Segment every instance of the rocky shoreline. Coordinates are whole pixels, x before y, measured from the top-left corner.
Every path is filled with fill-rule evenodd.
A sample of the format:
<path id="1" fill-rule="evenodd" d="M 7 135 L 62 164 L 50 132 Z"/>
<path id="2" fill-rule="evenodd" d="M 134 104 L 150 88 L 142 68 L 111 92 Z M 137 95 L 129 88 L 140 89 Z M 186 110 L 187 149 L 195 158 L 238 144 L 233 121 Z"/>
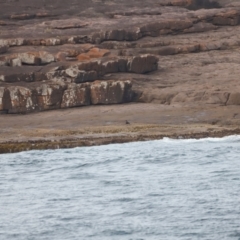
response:
<path id="1" fill-rule="evenodd" d="M 118 142 L 158 139 L 166 136 L 176 138 L 180 136 L 194 138 L 201 136 L 223 136 L 231 134 L 238 134 L 240 95 L 239 77 L 240 73 L 240 5 L 238 1 L 214 0 L 153 0 L 147 1 L 139 0 L 137 4 L 135 0 L 80 0 L 73 0 L 58 2 L 40 0 L 36 3 L 29 0 L 1 0 L 0 19 L 0 149 L 1 153 L 20 151 L 28 149 L 38 149 L 64 147 L 87 146 Z M 75 139 L 79 132 L 84 132 L 85 126 L 89 129 L 101 128 L 101 135 L 83 134 Z M 111 136 L 111 129 L 125 124 L 125 120 L 130 120 L 132 126 L 127 126 L 131 134 L 127 133 L 121 127 Z M 215 127 L 215 131 L 209 131 L 213 127 L 201 128 L 196 133 L 193 127 L 208 124 Z M 66 131 L 64 140 L 57 132 Z M 48 133 L 44 136 L 38 133 L 43 130 Z M 103 117 L 100 109 L 107 109 Z M 71 113 L 79 119 L 77 124 Z M 167 125 L 168 132 L 161 131 Z M 129 129 L 139 126 L 138 131 Z M 49 125 L 47 121 L 58 123 Z M 35 124 L 40 118 L 42 123 Z M 66 114 L 63 119 L 61 114 Z"/>
<path id="2" fill-rule="evenodd" d="M 148 134 L 144 135 L 140 134 L 130 135 L 122 135 L 121 133 L 114 135 L 110 135 L 109 137 L 107 133 L 105 137 L 99 136 L 100 137 L 95 136 L 91 136 L 79 139 L 74 138 L 70 138 L 59 140 L 29 140 L 25 142 L 17 142 L 7 141 L 3 143 L 0 143 L 0 154 L 34 150 L 64 149 L 69 148 L 79 147 L 96 146 L 101 145 L 123 143 L 141 141 L 146 141 L 157 140 L 165 138 L 165 137 L 173 139 L 198 139 L 211 137 L 214 138 L 219 138 L 237 134 L 238 136 L 240 133 L 240 128 L 230 129 L 222 129 L 218 129 L 215 131 L 204 131 L 192 133 L 186 133 L 183 130 L 181 134 L 172 133 L 168 134 L 161 134 L 163 133 L 155 134 Z"/>
<path id="3" fill-rule="evenodd" d="M 194 112 L 191 106 L 176 105 L 145 104 L 143 103 L 135 103 L 131 104 L 111 105 L 85 107 L 80 109 L 76 108 L 61 110 L 55 110 L 27 115 L 2 115 L 2 120 L 0 123 L 0 153 L 7 153 L 31 150 L 53 149 L 78 147 L 83 146 L 91 146 L 105 144 L 130 142 L 135 141 L 143 141 L 161 139 L 165 137 L 177 139 L 193 138 L 220 137 L 231 135 L 240 134 L 239 117 L 234 106 L 218 106 L 214 108 L 211 106 L 194 106 Z"/>

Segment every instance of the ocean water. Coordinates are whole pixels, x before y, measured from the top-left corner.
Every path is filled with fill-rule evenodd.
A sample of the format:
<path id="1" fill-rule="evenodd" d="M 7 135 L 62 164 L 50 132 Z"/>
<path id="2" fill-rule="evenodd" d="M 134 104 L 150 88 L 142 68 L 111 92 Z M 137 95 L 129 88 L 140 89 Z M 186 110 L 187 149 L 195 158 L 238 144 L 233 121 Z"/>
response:
<path id="1" fill-rule="evenodd" d="M 220 139 L 182 140 L 163 139 L 163 140 L 78 148 L 40 151 L 33 151 L 0 155 L 0 240 L 64 240 L 95 239 L 99 240 L 114 239 L 134 240 L 147 239 L 185 239 L 209 239 L 214 240 L 233 239 L 240 240 L 240 136 L 233 136 Z"/>

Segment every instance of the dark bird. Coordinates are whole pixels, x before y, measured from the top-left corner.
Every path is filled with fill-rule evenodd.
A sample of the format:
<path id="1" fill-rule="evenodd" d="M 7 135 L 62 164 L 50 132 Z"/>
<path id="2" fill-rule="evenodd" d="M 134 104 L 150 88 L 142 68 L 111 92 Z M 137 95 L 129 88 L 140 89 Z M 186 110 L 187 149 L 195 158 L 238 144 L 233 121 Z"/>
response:
<path id="1" fill-rule="evenodd" d="M 130 123 L 127 119 L 125 122 L 126 124 L 130 124 Z"/>

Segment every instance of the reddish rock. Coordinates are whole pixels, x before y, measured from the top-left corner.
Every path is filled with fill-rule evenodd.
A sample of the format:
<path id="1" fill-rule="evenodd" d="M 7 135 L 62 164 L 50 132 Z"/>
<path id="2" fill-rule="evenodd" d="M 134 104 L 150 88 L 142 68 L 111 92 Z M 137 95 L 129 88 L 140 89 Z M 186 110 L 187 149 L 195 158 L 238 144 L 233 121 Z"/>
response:
<path id="1" fill-rule="evenodd" d="M 108 55 L 109 53 L 110 55 L 110 51 L 105 49 L 93 48 L 88 51 L 89 52 L 83 53 L 78 55 L 77 58 L 80 61 L 84 61 L 96 58 L 101 58 Z"/>
<path id="2" fill-rule="evenodd" d="M 92 83 L 90 87 L 91 93 L 91 100 L 92 104 L 114 104 L 127 102 L 131 101 L 132 95 L 132 91 L 131 89 L 132 85 L 131 81 L 114 81 L 108 80 L 110 81 L 96 81 Z"/>

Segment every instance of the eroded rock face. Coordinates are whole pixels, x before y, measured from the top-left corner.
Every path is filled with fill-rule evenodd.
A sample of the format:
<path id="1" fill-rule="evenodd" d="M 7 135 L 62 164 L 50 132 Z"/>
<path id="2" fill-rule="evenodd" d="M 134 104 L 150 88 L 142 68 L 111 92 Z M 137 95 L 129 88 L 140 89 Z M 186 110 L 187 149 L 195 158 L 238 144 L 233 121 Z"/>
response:
<path id="1" fill-rule="evenodd" d="M 38 109 L 41 110 L 46 110 L 57 109 L 61 107 L 63 93 L 66 88 L 66 86 L 62 86 L 57 84 L 42 84 L 41 86 L 36 88 L 37 95 Z"/>
<path id="2" fill-rule="evenodd" d="M 91 94 L 91 100 L 92 104 L 116 104 L 130 102 L 132 98 L 132 93 L 131 89 L 132 85 L 131 81 L 113 81 L 110 80 L 106 81 L 95 81 L 95 82 L 91 84 L 90 88 Z"/>
<path id="3" fill-rule="evenodd" d="M 88 84 L 69 84 L 67 89 L 64 91 L 62 99 L 61 108 L 64 108 L 77 107 L 90 105 L 90 85 Z"/>
<path id="4" fill-rule="evenodd" d="M 131 81 L 103 81 L 99 80 L 92 83 L 85 83 L 79 84 L 73 83 L 62 85 L 57 84 L 53 82 L 51 83 L 44 83 L 32 84 L 28 86 L 12 86 L 0 87 L 0 112 L 9 113 L 27 113 L 37 111 L 41 111 L 54 109 L 76 107 L 100 104 L 116 104 L 130 102 L 133 94 Z"/>
<path id="5" fill-rule="evenodd" d="M 31 112 L 37 110 L 38 106 L 36 95 L 36 92 L 35 92 L 28 88 L 19 86 L 12 86 L 7 88 L 10 94 L 11 106 L 12 107 L 8 109 L 8 113 L 24 113 Z"/>

